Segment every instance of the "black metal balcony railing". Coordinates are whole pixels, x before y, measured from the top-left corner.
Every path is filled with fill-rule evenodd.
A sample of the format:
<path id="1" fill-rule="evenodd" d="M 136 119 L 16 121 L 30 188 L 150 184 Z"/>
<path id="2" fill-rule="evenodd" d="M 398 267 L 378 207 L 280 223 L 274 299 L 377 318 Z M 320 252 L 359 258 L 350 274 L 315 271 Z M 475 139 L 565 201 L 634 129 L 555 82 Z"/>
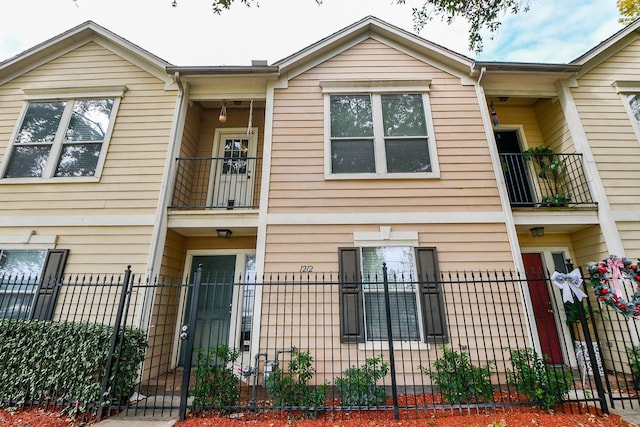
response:
<path id="1" fill-rule="evenodd" d="M 223 158 L 177 158 L 176 177 L 172 200 L 169 208 L 181 210 L 191 209 L 246 209 L 257 208 L 259 196 L 259 177 L 261 176 L 262 158 L 238 157 L 225 157 Z"/>
<path id="2" fill-rule="evenodd" d="M 582 154 L 559 154 L 505 153 L 500 155 L 501 163 L 510 200 L 512 207 L 596 207 L 588 187 L 582 161 Z"/>

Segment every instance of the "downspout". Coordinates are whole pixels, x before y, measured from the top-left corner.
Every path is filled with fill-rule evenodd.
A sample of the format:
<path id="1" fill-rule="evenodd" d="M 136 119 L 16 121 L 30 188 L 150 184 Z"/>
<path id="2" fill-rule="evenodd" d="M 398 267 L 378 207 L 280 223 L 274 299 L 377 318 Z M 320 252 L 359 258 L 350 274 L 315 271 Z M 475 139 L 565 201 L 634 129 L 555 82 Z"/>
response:
<path id="1" fill-rule="evenodd" d="M 146 274 L 148 280 L 153 281 L 155 275 L 159 275 L 167 232 L 167 210 L 172 192 L 172 185 L 175 179 L 176 169 L 175 159 L 179 153 L 184 127 L 188 97 L 188 86 L 186 90 L 180 78 L 179 72 L 175 72 L 173 78 L 179 90 L 169 141 L 162 182 L 160 189 L 156 214 L 150 247 Z M 139 324 L 141 329 L 147 330 L 150 325 L 153 303 L 155 295 L 155 287 L 145 287 Z"/>
<path id="2" fill-rule="evenodd" d="M 506 230 L 512 256 L 512 260 L 520 278 L 526 278 L 517 232 L 506 184 L 502 170 L 494 134 L 492 122 L 487 110 L 484 106 L 486 103 L 486 96 L 484 90 L 480 84 L 486 72 L 486 68 L 482 66 L 476 86 L 477 97 L 480 105 L 482 106 L 481 110 L 482 120 L 484 124 L 488 146 L 491 158 L 503 212 Z M 527 318 L 529 336 L 527 337 L 530 346 L 534 347 L 538 353 L 541 353 L 539 340 L 533 338 L 538 337 L 537 327 L 532 316 L 533 309 L 528 290 L 524 288 L 526 285 L 526 280 L 521 280 L 519 289 L 523 304 L 524 313 L 530 313 L 530 317 Z"/>

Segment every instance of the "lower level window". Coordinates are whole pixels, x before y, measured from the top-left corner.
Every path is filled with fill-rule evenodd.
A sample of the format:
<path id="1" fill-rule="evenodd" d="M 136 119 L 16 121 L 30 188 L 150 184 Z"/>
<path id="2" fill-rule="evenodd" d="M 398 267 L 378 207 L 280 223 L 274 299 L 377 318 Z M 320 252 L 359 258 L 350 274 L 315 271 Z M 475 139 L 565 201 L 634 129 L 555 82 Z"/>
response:
<path id="1" fill-rule="evenodd" d="M 45 250 L 0 250 L 0 318 L 24 319 L 28 318 L 32 305 L 35 293 L 37 289 L 38 281 L 44 265 L 47 251 Z"/>
<path id="2" fill-rule="evenodd" d="M 382 265 L 386 264 L 389 286 L 389 309 L 391 321 L 391 329 L 394 340 L 420 340 L 420 335 L 415 281 L 415 266 L 412 247 L 379 247 L 375 248 L 362 248 L 364 304 L 366 335 L 368 341 L 388 340 L 387 314 L 382 276 Z"/>

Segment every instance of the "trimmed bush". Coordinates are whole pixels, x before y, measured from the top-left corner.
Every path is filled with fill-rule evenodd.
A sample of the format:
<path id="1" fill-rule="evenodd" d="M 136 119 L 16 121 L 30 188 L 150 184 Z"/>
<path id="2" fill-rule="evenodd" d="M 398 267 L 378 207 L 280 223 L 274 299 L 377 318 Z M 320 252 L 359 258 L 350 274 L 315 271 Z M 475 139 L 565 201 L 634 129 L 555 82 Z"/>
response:
<path id="1" fill-rule="evenodd" d="M 422 373 L 431 377 L 442 394 L 443 401 L 450 404 L 486 402 L 493 401 L 493 388 L 491 382 L 493 360 L 483 367 L 473 365 L 470 360 L 469 353 L 463 352 L 459 353 L 452 349 L 442 346 L 443 355 L 433 363 L 433 369 L 429 369 L 422 366 L 418 366 Z"/>
<path id="2" fill-rule="evenodd" d="M 0 320 L 0 405 L 21 406 L 30 402 L 38 402 L 56 405 L 69 412 L 86 411 L 88 407 L 99 404 L 112 336 L 114 330 L 111 326 L 92 324 L 12 320 Z M 142 361 L 147 343 L 144 331 L 127 328 L 118 340 L 112 364 L 112 375 L 103 405 L 124 402 L 130 395 Z"/>
<path id="3" fill-rule="evenodd" d="M 566 397 L 573 380 L 572 372 L 557 368 L 547 365 L 543 359 L 536 351 L 530 348 L 510 350 L 510 358 L 514 371 L 507 370 L 507 378 L 508 384 L 516 387 L 517 391 L 523 393 L 530 399 L 536 402 L 541 407 L 547 410 L 562 402 Z"/>
<path id="4" fill-rule="evenodd" d="M 384 377 L 389 371 L 389 364 L 382 362 L 382 356 L 374 358 L 367 358 L 364 364 L 358 367 L 352 366 L 344 371 L 344 376 L 335 379 L 335 383 L 340 393 L 343 406 L 374 406 L 383 405 L 386 400 L 385 388 L 376 384 L 378 380 Z"/>
<path id="5" fill-rule="evenodd" d="M 291 355 L 291 359 L 288 363 L 288 369 L 286 373 L 280 368 L 276 369 L 269 374 L 267 381 L 267 389 L 273 398 L 275 406 L 284 406 L 305 407 L 309 408 L 308 413 L 311 417 L 315 417 L 317 412 L 314 408 L 323 406 L 326 393 L 326 389 L 325 385 L 315 386 L 308 384 L 316 372 L 313 366 L 314 360 L 309 351 L 294 351 Z"/>
<path id="6" fill-rule="evenodd" d="M 231 364 L 237 360 L 240 355 L 240 351 L 236 349 L 231 349 L 227 344 L 222 344 L 218 346 L 210 348 L 208 352 L 201 349 L 198 350 L 197 355 L 198 364 L 196 370 L 196 383 L 191 392 L 194 398 L 194 406 L 199 407 L 205 407 L 212 406 L 218 408 L 228 407 L 237 405 L 240 397 L 240 382 L 239 377 L 235 376 Z"/>

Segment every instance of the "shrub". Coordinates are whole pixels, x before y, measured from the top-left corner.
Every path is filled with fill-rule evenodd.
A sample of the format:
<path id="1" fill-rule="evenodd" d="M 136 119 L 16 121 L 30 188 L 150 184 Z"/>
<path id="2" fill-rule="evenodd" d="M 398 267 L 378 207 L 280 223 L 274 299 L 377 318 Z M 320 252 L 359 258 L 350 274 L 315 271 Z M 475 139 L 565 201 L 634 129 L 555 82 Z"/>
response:
<path id="1" fill-rule="evenodd" d="M 450 403 L 485 402 L 493 400 L 493 389 L 491 383 L 491 376 L 493 372 L 491 368 L 494 362 L 489 362 L 486 366 L 482 367 L 475 366 L 470 362 L 469 354 L 464 352 L 460 353 L 442 346 L 443 356 L 433 363 L 433 369 L 428 369 L 422 366 L 418 367 L 423 374 L 430 376 L 442 394 L 443 401 Z"/>
<path id="2" fill-rule="evenodd" d="M 194 398 L 194 406 L 213 406 L 219 408 L 237 405 L 240 395 L 240 386 L 239 379 L 234 375 L 233 370 L 229 365 L 236 361 L 240 355 L 240 351 L 236 349 L 230 349 L 228 345 L 224 344 L 211 348 L 207 353 L 200 348 L 197 353 L 198 364 L 196 370 L 196 383 L 191 392 Z"/>
<path id="3" fill-rule="evenodd" d="M 335 379 L 335 383 L 340 393 L 342 400 L 342 405 L 347 406 L 377 406 L 385 403 L 386 397 L 384 387 L 376 385 L 376 382 L 387 374 L 389 370 L 389 364 L 382 362 L 382 356 L 375 358 L 370 358 L 366 359 L 364 365 L 357 367 L 353 366 L 344 371 L 344 377 L 339 377 Z"/>
<path id="4" fill-rule="evenodd" d="M 52 403 L 71 413 L 87 410 L 90 405 L 97 405 L 100 399 L 113 331 L 112 326 L 92 324 L 13 320 L 0 320 L 0 404 L 22 407 L 27 402 L 43 402 Z M 145 334 L 142 330 L 126 328 L 118 337 L 107 394 L 101 404 L 121 403 L 127 400 L 137 377 L 147 343 Z"/>
<path id="5" fill-rule="evenodd" d="M 629 358 L 629 364 L 634 378 L 640 379 L 640 345 L 634 346 L 627 347 Z"/>
<path id="6" fill-rule="evenodd" d="M 508 384 L 516 387 L 517 391 L 523 393 L 530 399 L 536 402 L 541 407 L 545 409 L 550 409 L 561 402 L 566 397 L 573 379 L 572 372 L 546 365 L 544 360 L 532 349 L 527 348 L 523 349 L 510 350 L 510 358 L 514 371 L 507 370 L 507 378 Z"/>
<path id="7" fill-rule="evenodd" d="M 313 366 L 313 358 L 308 351 L 294 351 L 288 363 L 288 368 L 287 372 L 278 367 L 269 374 L 267 381 L 267 388 L 274 400 L 275 406 L 288 406 L 307 407 L 312 415 L 315 415 L 315 408 L 323 405 L 326 392 L 326 385 L 314 387 L 308 384 L 315 373 Z"/>

